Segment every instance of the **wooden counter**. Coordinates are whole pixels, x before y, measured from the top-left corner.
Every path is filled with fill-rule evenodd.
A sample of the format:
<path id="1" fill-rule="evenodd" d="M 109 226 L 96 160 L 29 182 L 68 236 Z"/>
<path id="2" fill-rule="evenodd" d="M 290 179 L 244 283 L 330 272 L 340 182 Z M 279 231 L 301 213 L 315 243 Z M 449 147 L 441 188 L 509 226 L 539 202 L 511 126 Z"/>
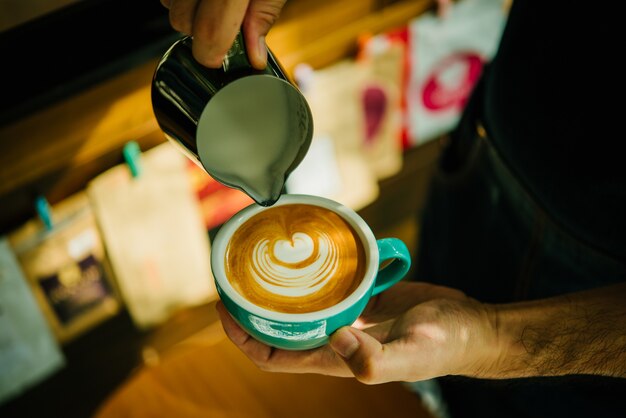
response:
<path id="1" fill-rule="evenodd" d="M 339 378 L 309 374 L 293 374 L 264 372 L 258 369 L 225 335 L 219 323 L 214 323 L 169 350 L 162 356 L 152 355 L 149 362 L 132 376 L 99 407 L 93 418 L 144 417 L 169 417 L 184 418 L 207 417 L 238 417 L 271 418 L 312 417 L 339 418 L 346 417 L 377 418 L 387 416 L 398 418 L 426 418 L 430 417 L 415 394 L 398 382 L 369 386 L 348 378 Z"/>

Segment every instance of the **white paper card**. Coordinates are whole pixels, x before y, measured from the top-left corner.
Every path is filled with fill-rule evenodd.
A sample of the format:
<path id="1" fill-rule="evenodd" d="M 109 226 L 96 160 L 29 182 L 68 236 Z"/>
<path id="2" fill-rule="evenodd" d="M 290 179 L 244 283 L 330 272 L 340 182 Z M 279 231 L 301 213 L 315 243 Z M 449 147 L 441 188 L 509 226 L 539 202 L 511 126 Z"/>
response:
<path id="1" fill-rule="evenodd" d="M 426 142 L 451 131 L 459 120 L 463 109 L 471 91 L 478 79 L 484 64 L 490 60 L 496 51 L 506 19 L 506 9 L 504 0 L 464 0 L 452 4 L 446 18 L 440 18 L 433 12 L 426 13 L 412 20 L 409 25 L 410 60 L 412 64 L 409 83 L 406 94 L 410 142 L 414 145 Z"/>
<path id="2" fill-rule="evenodd" d="M 55 372 L 64 366 L 65 360 L 54 336 L 33 295 L 10 245 L 5 237 L 0 237 L 0 404 L 17 395 Z"/>
<path id="3" fill-rule="evenodd" d="M 332 199 L 358 211 L 378 198 L 379 190 L 376 174 L 370 164 L 363 148 L 363 132 L 364 128 L 362 104 L 360 98 L 360 89 L 367 73 L 351 60 L 345 60 L 314 72 L 305 93 L 315 121 L 315 138 L 327 138 L 332 141 L 337 170 L 339 174 L 338 192 L 334 193 Z M 328 169 L 334 171 L 333 166 Z"/>
<path id="4" fill-rule="evenodd" d="M 88 191 L 103 233 L 111 262 L 122 296 L 136 325 L 141 328 L 147 328 L 162 322 L 178 309 L 206 302 L 217 296 L 210 267 L 210 244 L 208 234 L 204 226 L 199 204 L 194 194 L 186 169 L 186 157 L 167 142 L 141 154 L 141 174 L 136 178 L 131 177 L 127 166 L 119 165 L 97 177 L 89 184 Z"/>
<path id="5" fill-rule="evenodd" d="M 313 138 L 309 149 L 305 157 L 294 171 L 290 175 L 287 180 L 286 185 L 288 193 L 314 195 L 334 199 L 340 191 L 342 181 L 339 170 L 334 149 L 334 144 L 331 138 L 327 136 L 318 136 Z"/>

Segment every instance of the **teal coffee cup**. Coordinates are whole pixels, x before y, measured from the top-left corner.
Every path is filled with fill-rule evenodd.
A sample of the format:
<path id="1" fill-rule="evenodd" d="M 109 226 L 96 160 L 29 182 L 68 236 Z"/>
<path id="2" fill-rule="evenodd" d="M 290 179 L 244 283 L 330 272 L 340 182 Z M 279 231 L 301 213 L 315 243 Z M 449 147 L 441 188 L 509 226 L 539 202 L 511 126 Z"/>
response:
<path id="1" fill-rule="evenodd" d="M 352 209 L 332 200 L 315 196 L 286 194 L 270 207 L 253 204 L 238 212 L 221 227 L 212 243 L 211 264 L 217 290 L 222 302 L 236 322 L 254 338 L 273 347 L 290 350 L 306 350 L 327 344 L 329 336 L 340 327 L 353 324 L 363 311 L 371 297 L 391 287 L 405 276 L 411 266 L 411 256 L 405 244 L 397 238 L 376 239 L 366 222 Z"/>

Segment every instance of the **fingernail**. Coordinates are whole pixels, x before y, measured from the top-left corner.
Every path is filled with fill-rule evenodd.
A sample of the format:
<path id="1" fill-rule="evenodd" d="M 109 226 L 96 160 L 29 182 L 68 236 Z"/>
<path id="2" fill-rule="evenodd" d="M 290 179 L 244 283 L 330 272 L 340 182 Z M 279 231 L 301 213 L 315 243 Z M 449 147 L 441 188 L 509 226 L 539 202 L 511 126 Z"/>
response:
<path id="1" fill-rule="evenodd" d="M 347 328 L 341 328 L 331 337 L 330 341 L 330 345 L 333 350 L 341 356 L 345 358 L 350 358 L 359 348 L 359 343 L 357 339 L 351 331 Z"/>
<path id="2" fill-rule="evenodd" d="M 267 62 L 267 49 L 264 36 L 260 36 L 258 40 L 257 51 L 257 55 L 259 59 L 263 64 L 265 66 Z"/>

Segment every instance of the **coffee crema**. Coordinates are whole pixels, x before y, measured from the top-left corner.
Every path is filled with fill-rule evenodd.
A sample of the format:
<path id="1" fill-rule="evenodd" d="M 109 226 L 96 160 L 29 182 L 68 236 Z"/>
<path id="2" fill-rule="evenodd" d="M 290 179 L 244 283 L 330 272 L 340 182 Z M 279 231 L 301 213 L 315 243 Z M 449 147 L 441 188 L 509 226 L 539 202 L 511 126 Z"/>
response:
<path id="1" fill-rule="evenodd" d="M 356 289 L 363 279 L 366 267 L 365 250 L 357 233 L 347 221 L 331 210 L 309 204 L 288 204 L 269 208 L 255 215 L 242 224 L 229 240 L 225 255 L 225 274 L 236 291 L 255 305 L 274 311 L 289 313 L 300 313 L 313 312 L 333 306 L 342 301 Z"/>

